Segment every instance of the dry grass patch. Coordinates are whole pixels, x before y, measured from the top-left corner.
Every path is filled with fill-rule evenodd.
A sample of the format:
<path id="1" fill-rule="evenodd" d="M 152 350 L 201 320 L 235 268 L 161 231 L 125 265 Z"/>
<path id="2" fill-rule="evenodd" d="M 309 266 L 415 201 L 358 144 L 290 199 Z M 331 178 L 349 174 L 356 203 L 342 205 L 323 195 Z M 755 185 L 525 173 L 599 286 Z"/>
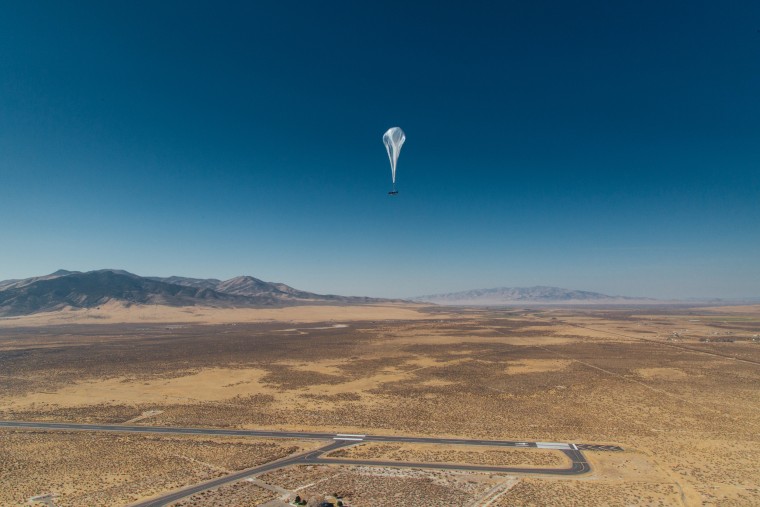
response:
<path id="1" fill-rule="evenodd" d="M 506 466 L 548 467 L 557 468 L 571 465 L 569 459 L 563 454 L 557 451 L 538 449 L 513 449 L 501 447 L 479 446 L 415 444 L 367 443 L 338 450 L 331 453 L 330 457 L 350 459 L 369 459 L 367 460 L 431 463 L 445 463 L 479 465 Z"/>
<path id="2" fill-rule="evenodd" d="M 201 492 L 177 502 L 168 505 L 171 507 L 231 507 L 252 506 L 259 505 L 277 498 L 277 494 L 254 484 L 244 479 L 234 483 L 224 485 L 214 489 Z"/>
<path id="3" fill-rule="evenodd" d="M 464 506 L 490 489 L 494 481 L 484 475 L 444 471 L 404 470 L 381 467 L 354 466 L 350 467 L 320 466 L 298 466 L 267 473 L 260 477 L 264 481 L 296 492 L 305 499 L 315 495 L 330 495 L 337 494 L 350 502 L 353 507 L 396 507 L 400 505 L 416 505 Z"/>
<path id="4" fill-rule="evenodd" d="M 689 375 L 684 371 L 677 368 L 659 367 L 661 368 L 647 368 L 637 369 L 636 373 L 640 376 L 646 379 L 665 380 L 683 380 L 689 378 Z"/>
<path id="5" fill-rule="evenodd" d="M 119 404 L 160 404 L 165 405 L 225 400 L 240 396 L 262 393 L 268 390 L 260 383 L 267 371 L 259 369 L 208 368 L 189 374 L 172 378 L 160 378 L 150 379 L 131 377 L 117 377 L 92 381 L 82 381 L 61 388 L 54 392 L 47 391 L 33 393 L 11 400 L 7 405 L 0 399 L 0 408 L 22 409 L 34 405 L 52 405 L 74 407 L 104 403 Z"/>
<path id="6" fill-rule="evenodd" d="M 427 319 L 356 321 L 341 329 L 327 319 L 311 326 L 280 322 L 234 323 L 218 325 L 99 324 L 28 328 L 0 327 L 0 419 L 121 423 L 152 409 L 163 411 L 140 424 L 272 429 L 390 435 L 621 444 L 627 452 L 607 455 L 589 453 L 595 476 L 578 479 L 593 484 L 619 482 L 620 491 L 637 483 L 681 486 L 690 505 L 760 505 L 757 489 L 760 437 L 760 364 L 760 344 L 751 342 L 700 343 L 697 336 L 666 342 L 672 331 L 687 329 L 711 336 L 737 336 L 760 332 L 760 323 L 744 315 L 707 313 L 697 309 L 585 308 L 540 310 L 446 310 L 452 318 L 440 319 L 428 312 Z M 579 490 L 577 505 L 591 505 L 606 498 L 595 489 Z M 406 476 L 386 480 L 403 485 Z M 569 324 L 595 328 L 588 332 Z M 365 503 L 373 505 L 367 489 Z"/>
<path id="7" fill-rule="evenodd" d="M 539 373 L 560 371 L 566 368 L 572 361 L 559 359 L 536 359 L 532 360 L 525 360 L 518 362 L 508 364 L 507 371 L 510 374 L 516 374 Z"/>
<path id="8" fill-rule="evenodd" d="M 499 498 L 493 506 L 498 507 L 511 507 L 517 505 L 527 507 L 542 507 L 547 506 L 566 507 L 589 506 L 625 507 L 655 507 L 682 506 L 679 493 L 675 485 L 671 484 L 628 483 L 618 482 L 602 482 L 587 480 L 554 480 L 523 478 L 504 495 Z"/>
<path id="9" fill-rule="evenodd" d="M 117 302 L 109 302 L 97 308 L 70 310 L 34 314 L 27 316 L 0 318 L 0 327 L 55 326 L 71 324 L 173 323 L 214 324 L 264 322 L 311 323 L 334 321 L 348 321 L 365 320 L 369 321 L 430 319 L 429 315 L 419 311 L 426 305 L 398 304 L 342 306 L 336 305 L 313 305 L 278 308 L 245 308 L 179 307 L 155 305 L 125 304 Z M 446 314 L 437 314 L 435 318 L 442 319 L 449 318 Z"/>
<path id="10" fill-rule="evenodd" d="M 301 444 L 290 441 L 274 441 L 221 437 L 174 436 L 157 436 L 80 432 L 48 432 L 25 430 L 0 430 L 0 505 L 23 505 L 30 496 L 48 493 L 57 493 L 57 506 L 120 506 L 169 490 L 199 482 L 278 459 L 304 448 Z"/>

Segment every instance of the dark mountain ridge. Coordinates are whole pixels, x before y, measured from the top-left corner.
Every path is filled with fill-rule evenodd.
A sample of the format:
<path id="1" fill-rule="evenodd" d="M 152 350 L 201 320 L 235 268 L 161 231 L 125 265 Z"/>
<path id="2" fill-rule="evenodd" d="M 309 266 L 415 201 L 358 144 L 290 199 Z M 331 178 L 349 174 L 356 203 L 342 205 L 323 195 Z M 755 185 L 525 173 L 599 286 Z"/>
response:
<path id="1" fill-rule="evenodd" d="M 77 272 L 60 270 L 48 275 L 20 280 L 0 281 L 0 316 L 14 316 L 72 308 L 76 309 L 97 307 L 110 301 L 115 301 L 127 304 L 156 304 L 172 306 L 264 307 L 314 303 L 347 303 L 356 304 L 389 301 L 379 299 L 316 294 L 297 290 L 284 284 L 267 282 L 248 276 L 243 276 L 224 281 L 213 279 L 198 279 L 179 277 L 143 277 L 121 270 L 105 270 Z"/>

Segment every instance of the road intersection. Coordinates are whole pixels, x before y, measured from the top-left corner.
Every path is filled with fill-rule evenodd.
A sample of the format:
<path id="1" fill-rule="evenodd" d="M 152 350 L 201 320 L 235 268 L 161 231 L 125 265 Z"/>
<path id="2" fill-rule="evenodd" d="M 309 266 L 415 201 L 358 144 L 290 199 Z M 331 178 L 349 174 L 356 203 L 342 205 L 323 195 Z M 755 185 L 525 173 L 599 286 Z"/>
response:
<path id="1" fill-rule="evenodd" d="M 305 453 L 296 454 L 271 462 L 167 493 L 161 496 L 134 504 L 129 507 L 159 507 L 196 493 L 273 470 L 299 464 L 313 464 L 415 468 L 474 471 L 488 473 L 504 473 L 558 475 L 574 475 L 588 473 L 591 469 L 583 454 L 582 450 L 623 451 L 620 447 L 612 445 L 516 441 L 373 435 L 338 433 L 318 433 L 291 431 L 247 430 L 206 428 L 148 426 L 119 424 L 89 424 L 21 421 L 0 421 L 0 428 L 32 429 L 58 431 L 76 431 L 177 434 L 321 440 L 328 442 L 325 446 Z M 334 450 L 363 442 L 378 442 L 528 448 L 555 450 L 562 452 L 570 459 L 571 465 L 566 468 L 537 468 L 458 464 L 339 459 L 325 456 Z"/>

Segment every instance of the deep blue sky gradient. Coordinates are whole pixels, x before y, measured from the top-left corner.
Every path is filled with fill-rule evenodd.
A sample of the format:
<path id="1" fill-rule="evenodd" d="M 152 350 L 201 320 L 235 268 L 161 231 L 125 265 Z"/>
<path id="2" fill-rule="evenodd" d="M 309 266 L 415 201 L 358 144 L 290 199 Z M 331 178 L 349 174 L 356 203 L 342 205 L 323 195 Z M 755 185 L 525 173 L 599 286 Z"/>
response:
<path id="1" fill-rule="evenodd" d="M 33 276 L 62 268 L 84 270 L 113 267 L 144 274 L 227 278 L 243 273 L 317 292 L 398 297 L 482 287 L 546 284 L 618 294 L 660 297 L 760 297 L 760 2 L 739 0 L 730 2 L 428 2 L 4 2 L 0 7 L 0 279 Z M 394 124 L 407 133 L 398 168 L 399 197 L 389 198 L 390 172 L 381 137 Z"/>

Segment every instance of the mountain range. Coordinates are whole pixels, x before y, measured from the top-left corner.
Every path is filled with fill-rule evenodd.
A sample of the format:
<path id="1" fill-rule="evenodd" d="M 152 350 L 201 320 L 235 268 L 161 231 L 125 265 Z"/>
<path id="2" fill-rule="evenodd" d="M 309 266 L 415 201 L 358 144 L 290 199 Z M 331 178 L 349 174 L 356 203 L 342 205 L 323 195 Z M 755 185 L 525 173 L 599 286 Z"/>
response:
<path id="1" fill-rule="evenodd" d="M 683 303 L 740 304 L 757 303 L 760 299 L 671 301 L 608 295 L 602 293 L 545 286 L 521 287 L 503 287 L 419 296 L 404 300 L 317 294 L 296 289 L 285 284 L 268 282 L 249 276 L 239 276 L 227 280 L 180 277 L 143 277 L 117 268 L 84 272 L 62 270 L 46 275 L 29 278 L 0 281 L 0 317 L 16 316 L 67 309 L 81 309 L 97 307 L 109 302 L 131 305 L 199 306 L 225 308 L 249 308 L 276 307 L 309 304 L 363 304 L 397 302 L 431 303 L 440 305 L 465 306 L 487 306 L 531 304 L 564 305 L 598 304 L 603 305 L 628 304 L 666 304 Z"/>
<path id="2" fill-rule="evenodd" d="M 657 300 L 646 298 L 634 298 L 618 296 L 612 296 L 595 292 L 565 289 L 556 287 L 539 286 L 531 287 L 503 287 L 487 289 L 477 289 L 458 292 L 428 295 L 412 298 L 415 302 L 426 302 L 444 305 L 496 305 L 530 303 L 557 304 L 586 304 L 653 303 Z"/>
<path id="3" fill-rule="evenodd" d="M 66 309 L 92 308 L 113 301 L 129 304 L 155 304 L 173 306 L 255 307 L 283 306 L 297 304 L 338 303 L 343 304 L 359 304 L 392 301 L 384 299 L 317 294 L 299 290 L 284 284 L 268 282 L 249 276 L 240 276 L 227 280 L 187 278 L 183 277 L 142 277 L 123 270 L 106 269 L 86 272 L 60 270 L 48 275 L 24 279 L 0 281 L 0 317 L 22 315 Z"/>

